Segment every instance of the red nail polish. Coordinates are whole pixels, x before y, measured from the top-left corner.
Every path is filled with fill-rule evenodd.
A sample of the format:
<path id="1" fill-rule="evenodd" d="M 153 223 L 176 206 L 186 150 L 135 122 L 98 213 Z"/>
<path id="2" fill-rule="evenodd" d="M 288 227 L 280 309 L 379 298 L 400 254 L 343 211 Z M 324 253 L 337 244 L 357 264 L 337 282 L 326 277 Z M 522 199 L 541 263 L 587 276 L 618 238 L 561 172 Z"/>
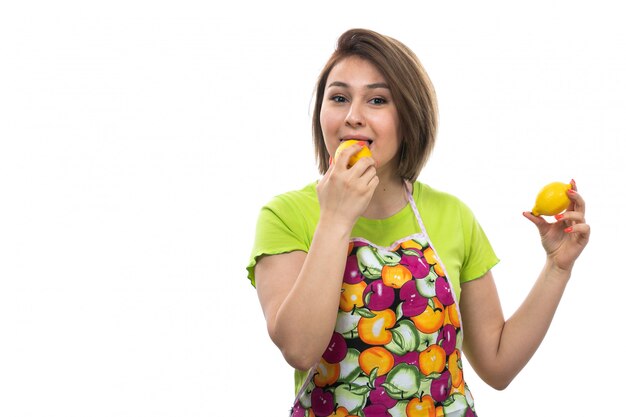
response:
<path id="1" fill-rule="evenodd" d="M 557 221 L 562 219 L 565 216 L 562 214 L 558 214 L 554 216 Z"/>
<path id="2" fill-rule="evenodd" d="M 576 191 L 572 189 L 568 189 L 567 192 L 567 193 L 572 194 L 576 194 Z"/>
<path id="3" fill-rule="evenodd" d="M 570 226 L 564 229 L 565 234 L 566 233 L 571 233 L 573 229 L 573 228 L 574 227 Z"/>
<path id="4" fill-rule="evenodd" d="M 332 156 L 329 156 L 329 165 L 332 165 L 333 161 L 333 160 Z"/>

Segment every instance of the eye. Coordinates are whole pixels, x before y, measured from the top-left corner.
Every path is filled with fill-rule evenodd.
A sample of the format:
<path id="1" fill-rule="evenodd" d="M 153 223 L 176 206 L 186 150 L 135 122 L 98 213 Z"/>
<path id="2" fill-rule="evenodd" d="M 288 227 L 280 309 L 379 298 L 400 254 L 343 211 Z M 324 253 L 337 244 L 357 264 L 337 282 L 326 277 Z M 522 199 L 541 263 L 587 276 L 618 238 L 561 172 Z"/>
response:
<path id="1" fill-rule="evenodd" d="M 381 97 L 376 97 L 372 99 L 371 98 L 370 103 L 377 105 L 381 105 L 387 103 L 387 100 Z"/>
<path id="2" fill-rule="evenodd" d="M 342 103 L 347 102 L 347 99 L 343 96 L 339 95 L 335 95 L 330 97 L 331 100 L 338 103 Z"/>

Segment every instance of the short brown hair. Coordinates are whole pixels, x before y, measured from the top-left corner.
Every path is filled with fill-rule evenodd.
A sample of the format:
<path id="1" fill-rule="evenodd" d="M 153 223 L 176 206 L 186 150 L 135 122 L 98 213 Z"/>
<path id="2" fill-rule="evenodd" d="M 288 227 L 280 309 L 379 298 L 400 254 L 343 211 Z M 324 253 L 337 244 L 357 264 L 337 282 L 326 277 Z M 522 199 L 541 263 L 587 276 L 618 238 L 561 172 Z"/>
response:
<path id="1" fill-rule="evenodd" d="M 329 154 L 326 148 L 320 122 L 320 113 L 327 81 L 330 72 L 339 61 L 351 56 L 356 56 L 371 62 L 381 73 L 389 85 L 392 97 L 397 107 L 400 124 L 400 160 L 397 173 L 403 178 L 414 181 L 425 164 L 433 148 L 436 135 L 438 116 L 436 95 L 430 79 L 417 57 L 407 46 L 392 38 L 367 29 L 351 29 L 342 34 L 338 40 L 336 48 L 321 72 L 316 85 L 314 113 L 312 118 L 313 138 L 319 170 L 323 175 L 329 168 Z"/>

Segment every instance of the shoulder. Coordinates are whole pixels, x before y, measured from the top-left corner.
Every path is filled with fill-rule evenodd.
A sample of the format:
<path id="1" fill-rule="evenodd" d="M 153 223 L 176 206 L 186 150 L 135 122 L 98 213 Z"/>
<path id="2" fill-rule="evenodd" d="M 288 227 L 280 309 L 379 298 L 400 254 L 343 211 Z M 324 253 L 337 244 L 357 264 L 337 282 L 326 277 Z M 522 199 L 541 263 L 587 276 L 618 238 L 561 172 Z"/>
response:
<path id="1" fill-rule="evenodd" d="M 464 215 L 462 216 L 471 215 L 471 211 L 467 205 L 462 200 L 456 196 L 447 192 L 436 189 L 426 184 L 417 181 L 414 183 L 413 196 L 419 209 L 428 212 L 432 211 L 434 212 L 451 214 L 455 212 Z"/>
<path id="2" fill-rule="evenodd" d="M 316 186 L 317 182 L 312 182 L 299 189 L 288 191 L 282 194 L 276 195 L 269 200 L 264 207 L 264 209 L 268 209 L 278 214 L 281 213 L 298 212 L 302 210 L 310 210 L 319 209 L 319 203 L 317 197 Z"/>
<path id="3" fill-rule="evenodd" d="M 423 184 L 416 183 L 414 189 L 415 200 L 430 236 L 444 258 L 444 262 L 449 270 L 458 271 L 459 282 L 463 283 L 482 276 L 497 263 L 498 259 L 485 233 L 471 209 L 459 198 L 451 194 L 437 190 Z"/>
<path id="4" fill-rule="evenodd" d="M 312 182 L 299 189 L 286 192 L 275 196 L 268 201 L 261 209 L 259 217 L 259 225 L 260 229 L 266 229 L 272 224 L 280 224 L 290 230 L 299 233 L 309 234 L 311 228 L 314 228 L 319 216 L 320 211 L 316 188 L 317 182 Z"/>
<path id="5" fill-rule="evenodd" d="M 257 219 L 255 242 L 253 250 L 254 255 L 280 253 L 297 249 L 306 250 L 310 244 L 315 228 L 315 223 L 319 217 L 319 206 L 314 182 L 298 190 L 289 191 L 275 196 L 265 205 L 261 209 Z"/>
<path id="6" fill-rule="evenodd" d="M 257 260 L 262 256 L 279 254 L 297 250 L 308 251 L 315 228 L 315 222 L 319 215 L 319 205 L 316 190 L 316 183 L 311 183 L 300 189 L 286 192 L 275 196 L 268 201 L 261 209 L 257 220 L 255 237 L 249 263 L 247 267 L 248 277 L 255 286 L 255 277 L 254 270 Z"/>
<path id="7" fill-rule="evenodd" d="M 436 189 L 425 184 L 416 182 L 414 186 L 414 197 L 418 209 L 426 223 L 427 229 L 429 224 L 447 231 L 451 233 L 461 230 L 466 234 L 476 227 L 477 220 L 473 212 L 465 202 L 455 195 Z"/>

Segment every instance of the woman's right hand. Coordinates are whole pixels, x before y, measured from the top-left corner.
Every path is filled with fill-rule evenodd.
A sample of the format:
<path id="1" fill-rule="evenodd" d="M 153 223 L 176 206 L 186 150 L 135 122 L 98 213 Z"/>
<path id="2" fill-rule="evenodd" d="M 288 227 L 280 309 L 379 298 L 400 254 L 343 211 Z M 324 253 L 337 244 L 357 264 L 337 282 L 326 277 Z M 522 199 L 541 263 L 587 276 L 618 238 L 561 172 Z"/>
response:
<path id="1" fill-rule="evenodd" d="M 317 184 L 317 192 L 320 205 L 320 219 L 324 218 L 340 225 L 345 225 L 351 229 L 358 218 L 367 208 L 379 181 L 376 174 L 375 161 L 370 157 L 361 158 L 352 167 L 348 168 L 348 163 L 351 157 L 357 153 L 363 145 L 356 144 L 342 150 L 323 177 Z"/>
<path id="2" fill-rule="evenodd" d="M 359 151 L 359 144 L 342 151 L 317 185 L 317 192 L 320 205 L 320 218 L 307 253 L 300 250 L 262 257 L 255 267 L 257 290 L 268 325 L 269 336 L 281 350 L 285 358 L 294 368 L 304 370 L 316 365 L 327 347 L 335 327 L 350 234 L 355 222 L 367 207 L 378 184 L 374 159 L 362 158 L 353 167 L 348 168 L 349 157 Z"/>

